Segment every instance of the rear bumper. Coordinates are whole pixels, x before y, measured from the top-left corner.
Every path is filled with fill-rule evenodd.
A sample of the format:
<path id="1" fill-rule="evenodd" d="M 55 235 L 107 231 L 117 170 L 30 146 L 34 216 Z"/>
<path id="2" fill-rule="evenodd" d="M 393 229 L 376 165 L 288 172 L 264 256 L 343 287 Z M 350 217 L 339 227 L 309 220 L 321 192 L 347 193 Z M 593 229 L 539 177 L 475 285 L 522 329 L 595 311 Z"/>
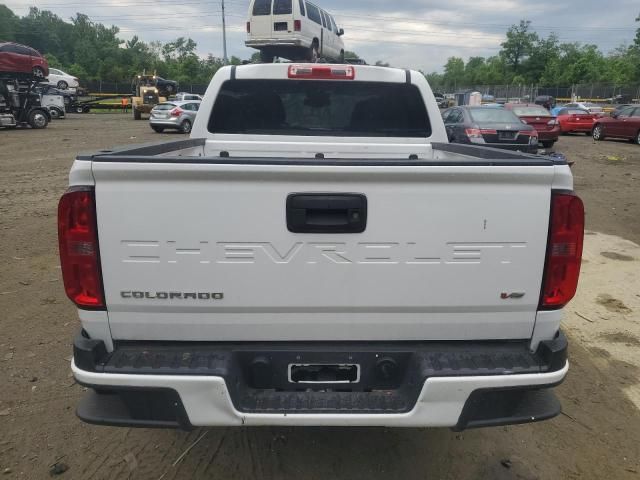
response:
<path id="1" fill-rule="evenodd" d="M 253 48 L 276 47 L 305 47 L 304 42 L 302 38 L 287 36 L 287 38 L 258 38 L 245 41 L 245 46 Z"/>
<path id="2" fill-rule="evenodd" d="M 77 381 L 96 390 L 85 397 L 77 409 L 78 416 L 89 423 L 111 425 L 189 428 L 196 426 L 241 425 L 287 425 L 445 427 L 457 429 L 531 422 L 550 418 L 560 413 L 560 405 L 550 388 L 562 382 L 568 370 L 566 339 L 561 333 L 554 341 L 542 342 L 538 352 L 528 353 L 513 342 L 441 342 L 405 344 L 355 345 L 333 344 L 334 353 L 327 354 L 327 345 L 246 345 L 239 346 L 196 344 L 191 345 L 124 345 L 108 355 L 102 342 L 80 337 L 74 343 L 73 373 Z M 362 366 L 361 385 L 287 385 L 279 380 L 279 365 L 286 365 L 293 358 L 310 363 L 324 359 L 333 363 L 344 362 L 343 355 Z M 397 361 L 398 381 L 371 388 L 377 381 L 371 374 L 380 360 L 391 357 Z M 274 369 L 259 379 L 264 385 L 256 385 L 251 370 L 254 358 L 272 361 Z"/>
<path id="3" fill-rule="evenodd" d="M 554 141 L 554 142 L 558 140 L 560 133 L 560 129 L 561 128 L 557 127 L 551 130 L 538 130 L 539 142 L 545 141 L 544 142 Z"/>
<path id="4" fill-rule="evenodd" d="M 151 117 L 149 120 L 150 126 L 160 126 L 166 128 L 180 128 L 180 117 L 176 117 L 168 119 L 160 119 Z"/>

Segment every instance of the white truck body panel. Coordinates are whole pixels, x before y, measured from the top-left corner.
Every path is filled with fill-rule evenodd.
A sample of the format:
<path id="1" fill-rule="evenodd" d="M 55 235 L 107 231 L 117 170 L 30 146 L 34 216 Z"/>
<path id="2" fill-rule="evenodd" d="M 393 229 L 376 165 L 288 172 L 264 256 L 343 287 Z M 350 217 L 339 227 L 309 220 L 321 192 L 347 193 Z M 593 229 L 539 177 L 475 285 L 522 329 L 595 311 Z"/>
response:
<path id="1" fill-rule="evenodd" d="M 178 164 L 173 165 L 94 163 L 96 194 L 104 284 L 112 334 L 116 339 L 233 340 L 370 340 L 530 338 L 538 304 L 546 244 L 550 187 L 553 177 L 552 167 L 370 167 L 206 165 Z M 367 195 L 369 214 L 366 231 L 361 234 L 294 234 L 286 229 L 284 200 L 290 192 L 333 192 L 359 192 Z M 224 299 L 196 301 L 123 298 L 121 292 L 222 292 Z M 502 292 L 523 292 L 522 299 L 501 299 Z"/>

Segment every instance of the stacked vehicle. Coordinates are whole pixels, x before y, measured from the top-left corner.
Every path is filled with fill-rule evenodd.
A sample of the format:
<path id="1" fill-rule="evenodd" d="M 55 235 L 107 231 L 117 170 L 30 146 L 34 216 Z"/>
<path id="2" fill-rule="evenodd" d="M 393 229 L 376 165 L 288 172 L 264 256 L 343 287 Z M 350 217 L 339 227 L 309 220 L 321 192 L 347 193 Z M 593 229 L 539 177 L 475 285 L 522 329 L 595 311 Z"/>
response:
<path id="1" fill-rule="evenodd" d="M 275 57 L 280 57 L 295 61 L 306 60 L 314 63 L 322 59 L 343 63 L 345 50 L 342 38 L 344 30 L 338 27 L 332 15 L 316 5 L 306 0 L 252 0 L 249 9 L 249 19 L 246 24 L 247 38 L 244 45 L 260 50 L 261 62 L 272 63 Z"/>
<path id="2" fill-rule="evenodd" d="M 45 58 L 37 51 L 27 46 L 9 42 L 2 42 L 0 46 L 0 127 L 14 128 L 20 125 L 29 125 L 35 129 L 46 128 L 52 117 L 50 111 L 42 102 L 42 96 L 37 90 L 40 83 L 44 81 L 49 72 L 48 64 Z"/>

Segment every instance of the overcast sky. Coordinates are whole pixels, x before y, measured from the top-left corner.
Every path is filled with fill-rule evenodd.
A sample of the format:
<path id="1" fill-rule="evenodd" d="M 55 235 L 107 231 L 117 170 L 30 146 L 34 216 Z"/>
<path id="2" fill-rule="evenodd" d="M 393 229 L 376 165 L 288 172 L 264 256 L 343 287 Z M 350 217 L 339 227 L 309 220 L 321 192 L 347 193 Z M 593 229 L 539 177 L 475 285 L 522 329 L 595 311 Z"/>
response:
<path id="1" fill-rule="evenodd" d="M 640 2 L 635 0 L 397 0 L 316 0 L 318 4 L 334 15 L 339 26 L 345 29 L 344 41 L 347 50 L 353 50 L 370 63 L 381 60 L 399 67 L 406 67 L 439 72 L 449 56 L 490 56 L 498 52 L 508 26 L 522 19 L 531 20 L 533 28 L 543 37 L 554 31 L 562 41 L 575 41 L 598 44 L 605 53 L 624 43 L 631 44 L 637 24 L 634 20 L 640 13 Z M 77 12 L 85 13 L 97 22 L 120 26 L 122 39 L 128 39 L 136 33 L 143 41 L 169 41 L 179 36 L 189 36 L 197 42 L 199 54 L 222 56 L 221 0 L 95 0 L 88 2 L 81 0 L 11 0 L 4 3 L 16 13 L 23 16 L 31 5 L 50 10 L 67 20 Z M 246 19 L 249 0 L 225 0 L 227 15 L 227 42 L 229 55 L 248 58 L 253 51 L 244 46 Z"/>

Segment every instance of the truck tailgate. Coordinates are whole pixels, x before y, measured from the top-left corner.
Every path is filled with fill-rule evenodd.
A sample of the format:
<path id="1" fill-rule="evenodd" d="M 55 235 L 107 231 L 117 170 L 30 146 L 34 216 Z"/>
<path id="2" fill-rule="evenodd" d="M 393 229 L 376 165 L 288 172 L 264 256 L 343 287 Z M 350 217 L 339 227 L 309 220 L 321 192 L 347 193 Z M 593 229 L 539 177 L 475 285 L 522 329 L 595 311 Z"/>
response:
<path id="1" fill-rule="evenodd" d="M 110 327 L 114 339 L 141 340 L 240 341 L 245 340 L 442 340 L 530 338 L 538 304 L 545 256 L 553 166 L 402 165 L 236 164 L 208 162 L 159 163 L 94 162 L 101 262 Z M 366 228 L 360 233 L 293 233 L 287 229 L 286 198 L 292 193 L 354 193 L 366 196 L 367 208 Z"/>

